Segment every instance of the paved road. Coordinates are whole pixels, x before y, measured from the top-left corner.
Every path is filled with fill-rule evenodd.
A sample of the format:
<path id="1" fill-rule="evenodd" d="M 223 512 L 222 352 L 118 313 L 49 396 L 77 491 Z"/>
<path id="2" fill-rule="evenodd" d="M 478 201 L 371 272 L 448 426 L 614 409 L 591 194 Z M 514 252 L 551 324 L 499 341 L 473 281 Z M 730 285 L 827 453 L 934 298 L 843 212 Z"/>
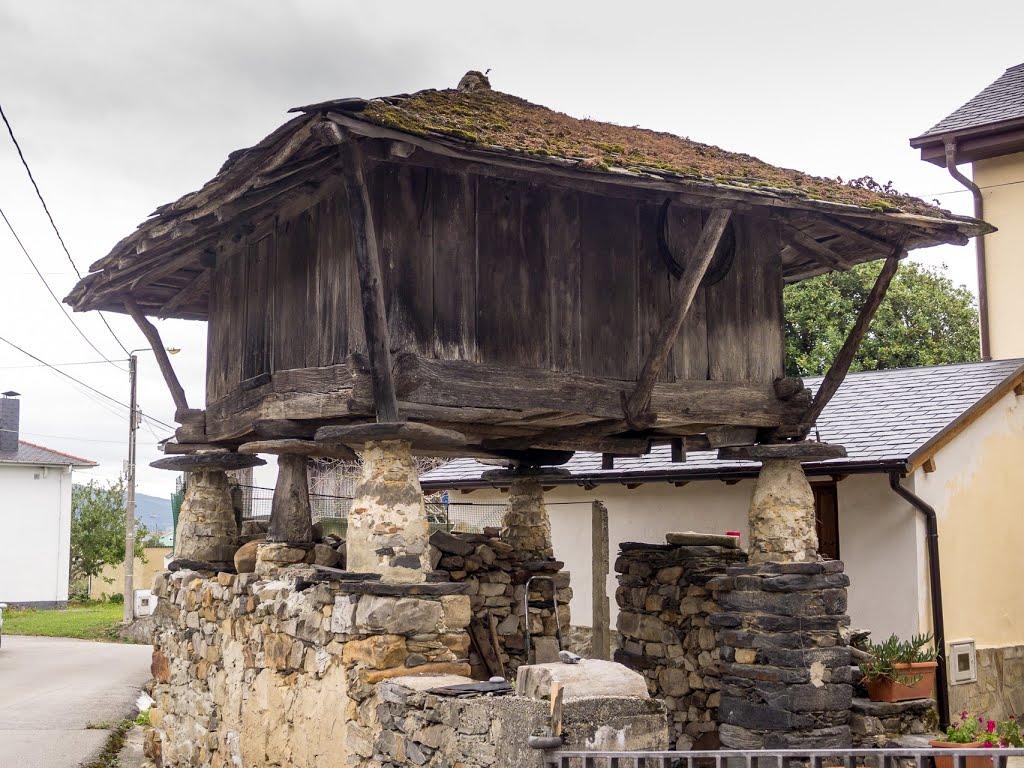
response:
<path id="1" fill-rule="evenodd" d="M 131 714 L 140 689 L 149 677 L 151 646 L 102 643 L 65 639 L 5 635 L 0 650 L 0 768 L 75 768 L 99 751 L 106 740 L 109 731 L 85 728 L 88 724 L 109 721 L 117 722 Z"/>

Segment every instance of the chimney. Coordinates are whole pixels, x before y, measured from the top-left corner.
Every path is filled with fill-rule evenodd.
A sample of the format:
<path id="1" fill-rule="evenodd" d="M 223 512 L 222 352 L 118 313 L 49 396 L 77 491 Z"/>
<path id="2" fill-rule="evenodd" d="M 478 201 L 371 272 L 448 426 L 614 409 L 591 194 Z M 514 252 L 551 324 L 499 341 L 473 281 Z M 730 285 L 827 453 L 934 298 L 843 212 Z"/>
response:
<path id="1" fill-rule="evenodd" d="M 0 399 L 0 453 L 13 453 L 18 450 L 20 423 L 20 409 L 19 392 L 8 391 L 3 393 Z"/>

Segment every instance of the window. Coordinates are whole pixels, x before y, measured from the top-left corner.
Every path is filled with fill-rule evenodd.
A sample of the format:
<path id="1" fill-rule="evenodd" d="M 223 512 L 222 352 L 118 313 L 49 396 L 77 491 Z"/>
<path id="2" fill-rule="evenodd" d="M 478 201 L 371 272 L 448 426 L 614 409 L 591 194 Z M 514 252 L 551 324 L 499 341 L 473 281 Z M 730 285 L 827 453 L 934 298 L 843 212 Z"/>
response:
<path id="1" fill-rule="evenodd" d="M 836 560 L 840 558 L 838 512 L 838 497 L 837 486 L 835 482 L 828 483 L 815 483 L 811 485 L 814 497 L 816 531 L 818 539 L 818 551 L 823 558 Z"/>

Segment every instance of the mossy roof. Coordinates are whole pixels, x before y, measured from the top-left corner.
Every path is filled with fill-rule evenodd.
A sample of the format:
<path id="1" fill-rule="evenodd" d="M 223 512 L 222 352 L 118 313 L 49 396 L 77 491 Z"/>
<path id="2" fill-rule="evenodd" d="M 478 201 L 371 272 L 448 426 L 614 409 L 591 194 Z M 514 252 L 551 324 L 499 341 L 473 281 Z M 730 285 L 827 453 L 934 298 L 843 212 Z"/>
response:
<path id="1" fill-rule="evenodd" d="M 515 96 L 486 88 L 474 90 L 425 90 L 410 95 L 364 100 L 353 99 L 298 108 L 302 111 L 344 111 L 364 121 L 410 134 L 452 140 L 480 149 L 497 150 L 529 156 L 557 158 L 578 162 L 582 168 L 598 171 L 625 170 L 728 186 L 778 191 L 794 196 L 879 210 L 943 217 L 944 211 L 919 199 L 882 188 L 871 181 L 848 183 L 771 165 L 751 155 L 730 151 L 669 133 L 573 117 Z"/>

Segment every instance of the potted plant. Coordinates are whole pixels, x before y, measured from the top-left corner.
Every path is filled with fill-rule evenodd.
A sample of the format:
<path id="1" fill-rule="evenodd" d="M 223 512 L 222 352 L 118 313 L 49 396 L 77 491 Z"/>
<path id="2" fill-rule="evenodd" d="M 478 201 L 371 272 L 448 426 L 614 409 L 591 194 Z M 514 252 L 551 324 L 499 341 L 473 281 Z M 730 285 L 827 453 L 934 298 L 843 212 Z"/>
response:
<path id="1" fill-rule="evenodd" d="M 971 716 L 967 710 L 960 713 L 960 718 L 948 727 L 945 740 L 929 740 L 929 746 L 937 749 L 1012 747 L 1024 746 L 1018 723 L 1013 717 L 1000 721 Z M 991 768 L 993 762 L 991 757 L 966 757 L 966 768 Z M 953 768 L 953 757 L 935 757 L 934 758 L 936 768 Z"/>
<path id="2" fill-rule="evenodd" d="M 894 634 L 878 645 L 866 639 L 861 642 L 860 647 L 868 656 L 859 663 L 871 701 L 893 702 L 934 697 L 937 662 L 931 634 L 914 636 L 908 641 L 902 641 Z"/>

